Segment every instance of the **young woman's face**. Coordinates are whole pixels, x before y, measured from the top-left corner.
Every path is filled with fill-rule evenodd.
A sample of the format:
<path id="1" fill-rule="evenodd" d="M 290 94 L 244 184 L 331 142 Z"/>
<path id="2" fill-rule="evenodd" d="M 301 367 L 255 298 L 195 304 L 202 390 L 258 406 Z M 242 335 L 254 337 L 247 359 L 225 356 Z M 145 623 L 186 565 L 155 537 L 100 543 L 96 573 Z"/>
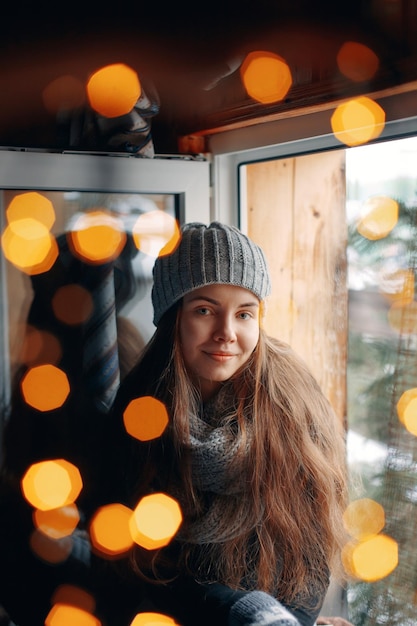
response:
<path id="1" fill-rule="evenodd" d="M 221 383 L 232 377 L 239 368 L 246 363 L 256 346 L 259 338 L 259 315 L 260 303 L 258 298 L 249 291 L 241 287 L 226 285 L 209 285 L 196 289 L 184 296 L 180 316 L 180 338 L 184 362 L 191 378 L 200 389 L 203 399 L 207 399 L 220 388 Z"/>

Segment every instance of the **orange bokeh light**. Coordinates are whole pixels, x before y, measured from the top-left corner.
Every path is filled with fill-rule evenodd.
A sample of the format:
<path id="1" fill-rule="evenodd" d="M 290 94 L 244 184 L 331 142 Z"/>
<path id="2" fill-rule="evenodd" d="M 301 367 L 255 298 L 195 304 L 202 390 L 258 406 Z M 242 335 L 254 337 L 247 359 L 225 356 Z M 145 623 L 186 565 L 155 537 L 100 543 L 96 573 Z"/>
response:
<path id="1" fill-rule="evenodd" d="M 380 504 L 373 500 L 368 498 L 362 498 L 351 502 L 344 512 L 343 519 L 346 530 L 356 539 L 363 540 L 371 536 L 378 534 L 383 528 L 385 524 L 385 513 L 383 508 Z"/>
<path id="2" fill-rule="evenodd" d="M 72 231 L 67 234 L 74 253 L 83 260 L 93 264 L 100 264 L 111 261 L 118 257 L 126 242 L 127 237 L 124 231 L 123 222 L 104 210 L 97 209 L 81 215 L 77 220 Z"/>
<path id="3" fill-rule="evenodd" d="M 73 547 L 73 541 L 72 536 L 68 536 L 58 539 L 53 539 L 39 530 L 40 529 L 35 529 L 31 535 L 30 540 L 30 547 L 33 553 L 40 559 L 50 564 L 56 564 L 64 562 L 68 558 L 72 551 Z"/>
<path id="4" fill-rule="evenodd" d="M 331 118 L 331 127 L 336 138 L 341 142 L 351 147 L 364 144 L 378 137 L 381 133 L 385 125 L 385 112 L 378 104 L 368 97 L 362 96 L 339 105 L 335 110 Z"/>
<path id="5" fill-rule="evenodd" d="M 368 582 L 374 582 L 382 579 L 389 575 L 398 565 L 398 545 L 396 541 L 390 537 L 385 535 L 379 534 L 359 543 L 352 548 L 350 562 L 353 574 L 361 580 Z"/>
<path id="6" fill-rule="evenodd" d="M 367 46 L 358 42 L 348 41 L 341 46 L 337 55 L 337 62 L 339 69 L 344 76 L 355 82 L 360 82 L 371 79 L 377 72 L 379 65 L 379 57 Z"/>
<path id="7" fill-rule="evenodd" d="M 357 230 L 362 236 L 371 240 L 377 240 L 386 237 L 398 223 L 399 209 L 398 202 L 391 198 L 386 196 L 372 196 L 366 200 L 362 207 L 362 214 L 357 226 Z"/>
<path id="8" fill-rule="evenodd" d="M 144 612 L 136 615 L 133 620 L 130 624 L 130 626 L 156 626 L 177 625 L 177 622 L 172 618 L 162 614 L 153 612 Z"/>
<path id="9" fill-rule="evenodd" d="M 400 269 L 385 275 L 384 276 L 380 285 L 380 292 L 391 302 L 398 302 L 404 305 L 413 302 L 415 291 L 415 280 L 414 271 L 411 269 Z"/>
<path id="10" fill-rule="evenodd" d="M 408 335 L 417 334 L 417 302 L 413 301 L 409 303 L 404 303 L 400 301 L 396 302 L 393 302 L 388 311 L 387 318 L 388 316 L 388 321 L 392 329 L 404 335 Z"/>
<path id="11" fill-rule="evenodd" d="M 22 271 L 30 275 L 34 275 L 49 271 L 55 262 L 58 256 L 58 247 L 55 238 L 44 224 L 39 221 L 32 218 L 24 218 L 13 221 L 7 226 L 2 235 L 1 240 L 4 256 L 14 265 Z"/>
<path id="12" fill-rule="evenodd" d="M 267 51 L 255 51 L 248 54 L 241 65 L 240 72 L 243 84 L 249 96 L 258 101 L 264 104 L 281 101 L 287 94 L 292 85 L 292 77 L 290 68 L 284 59 L 278 55 Z"/>
<path id="13" fill-rule="evenodd" d="M 155 493 L 142 498 L 135 509 L 130 519 L 129 527 L 132 538 L 135 543 L 144 548 L 150 550 L 156 549 L 167 545 L 175 535 L 182 521 L 182 515 L 181 510 L 177 501 L 166 494 L 160 493 Z"/>
<path id="14" fill-rule="evenodd" d="M 70 75 L 63 75 L 52 81 L 45 87 L 42 93 L 42 97 L 45 107 L 49 112 L 54 114 L 66 111 L 71 111 L 82 106 L 85 102 L 85 93 L 84 84 L 78 79 Z"/>
<path id="15" fill-rule="evenodd" d="M 75 623 L 78 626 L 101 626 L 100 620 L 90 613 L 79 607 L 66 604 L 57 603 L 52 607 L 45 620 L 45 626 L 74 626 Z"/>
<path id="16" fill-rule="evenodd" d="M 62 350 L 61 345 L 57 337 L 48 331 L 40 330 L 28 324 L 26 330 L 21 350 L 20 358 L 21 362 L 27 365 L 44 364 L 48 363 L 54 365 L 58 364 L 62 357 Z"/>
<path id="17" fill-rule="evenodd" d="M 77 506 L 73 503 L 69 503 L 68 505 L 54 509 L 43 511 L 39 509 L 36 509 L 33 514 L 34 525 L 44 534 L 54 539 L 65 537 L 71 534 L 75 529 L 80 521 L 80 517 Z"/>
<path id="18" fill-rule="evenodd" d="M 411 434 L 417 436 L 417 388 L 412 388 L 405 391 L 401 396 L 397 404 L 397 413 L 400 421 Z"/>
<path id="19" fill-rule="evenodd" d="M 74 284 L 70 284 L 59 288 L 54 294 L 51 300 L 51 305 L 56 318 L 62 322 L 72 326 L 81 324 L 88 320 L 94 309 L 93 299 L 89 291 L 80 285 Z"/>
<path id="20" fill-rule="evenodd" d="M 25 402 L 34 408 L 43 412 L 53 410 L 62 406 L 68 397 L 70 390 L 68 379 L 65 373 L 57 367 L 51 364 L 42 364 L 33 367 L 28 370 L 21 381 L 21 389 Z"/>
<path id="21" fill-rule="evenodd" d="M 97 551 L 111 556 L 125 553 L 132 547 L 133 543 L 129 528 L 129 524 L 132 514 L 132 510 L 121 504 L 116 503 L 101 507 L 95 514 L 90 523 L 90 536 L 92 544 Z"/>
<path id="22" fill-rule="evenodd" d="M 16 221 L 28 218 L 33 219 L 43 224 L 50 231 L 56 219 L 54 208 L 50 200 L 38 192 L 27 192 L 15 196 L 10 202 L 6 211 L 6 216 L 9 224 Z"/>
<path id="23" fill-rule="evenodd" d="M 79 607 L 92 614 L 96 608 L 96 602 L 92 594 L 81 588 L 70 584 L 63 584 L 56 588 L 51 600 L 53 604 L 66 604 Z"/>
<path id="24" fill-rule="evenodd" d="M 124 425 L 127 432 L 133 437 L 141 441 L 147 441 L 161 436 L 168 424 L 168 414 L 165 405 L 160 401 L 150 396 L 145 396 L 139 398 L 133 399 L 126 408 L 123 415 Z"/>
<path id="25" fill-rule="evenodd" d="M 47 460 L 32 464 L 23 477 L 21 483 L 22 492 L 28 502 L 36 509 L 46 511 L 63 507 L 75 502 L 82 489 L 82 481 L 80 473 L 77 467 L 63 459 L 58 459 L 54 460 Z"/>
<path id="26" fill-rule="evenodd" d="M 179 243 L 181 235 L 178 224 L 174 217 L 160 210 L 154 210 L 142 214 L 136 221 L 132 230 L 133 239 L 136 246 L 139 250 L 148 255 L 154 257 L 163 256 L 172 253 Z"/>
<path id="27" fill-rule="evenodd" d="M 118 117 L 129 113 L 133 108 L 141 94 L 141 86 L 138 75 L 133 69 L 126 65 L 121 63 L 111 64 L 96 71 L 89 79 L 87 85 L 87 93 L 90 104 L 93 109 L 101 115 L 110 118 Z"/>

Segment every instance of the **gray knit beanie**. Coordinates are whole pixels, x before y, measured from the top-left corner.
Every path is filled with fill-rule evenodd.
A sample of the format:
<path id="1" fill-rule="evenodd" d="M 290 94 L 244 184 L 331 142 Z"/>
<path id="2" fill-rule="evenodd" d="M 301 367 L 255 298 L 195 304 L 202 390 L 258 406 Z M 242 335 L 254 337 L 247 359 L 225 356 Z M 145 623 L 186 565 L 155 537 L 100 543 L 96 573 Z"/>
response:
<path id="1" fill-rule="evenodd" d="M 153 277 L 152 300 L 154 311 L 154 323 L 156 327 L 164 313 L 187 293 L 202 286 L 212 284 L 228 284 L 246 288 L 262 300 L 270 293 L 271 284 L 266 260 L 262 249 L 235 227 L 213 221 L 209 226 L 195 222 L 186 224 L 182 228 L 180 243 L 172 254 L 158 257 L 153 268 Z"/>

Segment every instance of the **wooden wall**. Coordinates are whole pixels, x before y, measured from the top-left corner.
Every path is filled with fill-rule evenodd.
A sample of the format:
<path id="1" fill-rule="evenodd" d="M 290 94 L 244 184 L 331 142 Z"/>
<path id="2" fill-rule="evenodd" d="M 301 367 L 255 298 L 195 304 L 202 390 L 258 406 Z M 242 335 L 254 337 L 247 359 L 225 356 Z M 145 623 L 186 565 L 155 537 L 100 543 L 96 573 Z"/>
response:
<path id="1" fill-rule="evenodd" d="M 344 149 L 316 154 L 248 164 L 243 175 L 247 204 L 247 220 L 248 234 L 263 247 L 268 258 L 272 276 L 273 290 L 267 304 L 265 327 L 268 333 L 289 343 L 308 364 L 341 419 L 345 422 L 346 404 L 347 312 L 346 255 L 347 232 L 345 214 L 345 188 Z"/>

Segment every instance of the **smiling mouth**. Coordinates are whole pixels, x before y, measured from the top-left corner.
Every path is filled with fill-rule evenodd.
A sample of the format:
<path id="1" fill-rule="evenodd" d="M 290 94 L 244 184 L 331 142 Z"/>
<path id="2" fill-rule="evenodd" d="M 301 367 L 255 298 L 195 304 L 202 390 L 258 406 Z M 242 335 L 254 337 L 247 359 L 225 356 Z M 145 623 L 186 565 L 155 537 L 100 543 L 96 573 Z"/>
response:
<path id="1" fill-rule="evenodd" d="M 208 356 L 214 360 L 221 362 L 223 362 L 227 361 L 236 356 L 235 354 L 230 353 L 218 352 L 214 353 L 206 352 L 207 357 Z"/>

